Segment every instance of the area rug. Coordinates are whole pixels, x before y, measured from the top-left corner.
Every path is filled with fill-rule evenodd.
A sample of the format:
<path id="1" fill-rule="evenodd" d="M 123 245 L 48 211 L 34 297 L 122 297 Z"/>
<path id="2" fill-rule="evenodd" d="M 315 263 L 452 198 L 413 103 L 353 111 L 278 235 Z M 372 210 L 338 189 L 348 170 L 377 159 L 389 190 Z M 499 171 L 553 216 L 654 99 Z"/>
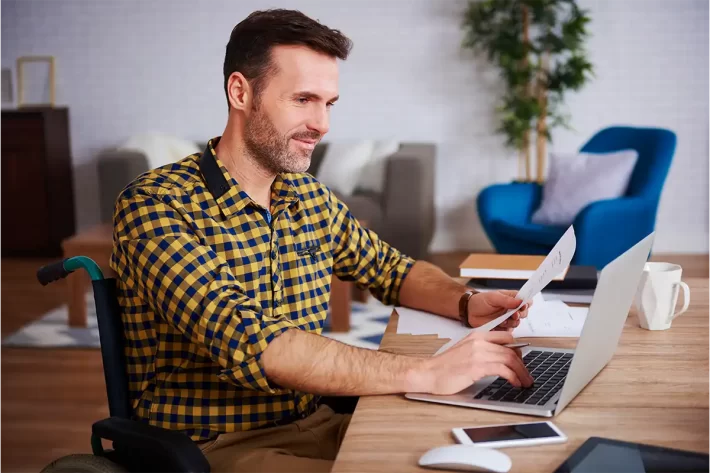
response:
<path id="1" fill-rule="evenodd" d="M 86 328 L 73 328 L 68 326 L 68 310 L 66 305 L 56 308 L 2 340 L 2 347 L 66 348 L 91 348 L 98 349 L 100 345 L 93 295 L 90 291 L 86 298 L 88 316 Z M 347 332 L 334 333 L 330 331 L 328 316 L 323 335 L 350 345 L 377 350 L 393 308 L 385 305 L 370 296 L 366 303 L 357 302 L 353 301 L 351 307 L 351 330 Z"/>

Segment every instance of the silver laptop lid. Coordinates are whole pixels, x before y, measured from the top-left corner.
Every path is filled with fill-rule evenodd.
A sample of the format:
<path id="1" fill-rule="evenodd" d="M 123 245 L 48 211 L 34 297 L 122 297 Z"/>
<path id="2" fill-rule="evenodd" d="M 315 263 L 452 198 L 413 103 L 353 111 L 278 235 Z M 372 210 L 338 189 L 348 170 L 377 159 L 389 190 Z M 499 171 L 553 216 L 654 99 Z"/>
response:
<path id="1" fill-rule="evenodd" d="M 654 232 L 652 233 L 604 267 L 600 275 L 592 302 L 567 376 L 554 413 L 559 414 L 567 405 L 601 370 L 611 359 L 615 351 L 631 306 L 653 243 Z"/>

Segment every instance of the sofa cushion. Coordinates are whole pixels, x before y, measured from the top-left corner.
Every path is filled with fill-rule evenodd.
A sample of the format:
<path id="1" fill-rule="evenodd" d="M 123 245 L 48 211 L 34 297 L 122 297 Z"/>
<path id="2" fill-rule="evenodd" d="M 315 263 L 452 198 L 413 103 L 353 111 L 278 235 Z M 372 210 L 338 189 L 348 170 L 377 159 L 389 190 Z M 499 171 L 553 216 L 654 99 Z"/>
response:
<path id="1" fill-rule="evenodd" d="M 595 201 L 618 198 L 626 193 L 629 181 L 638 157 L 638 151 L 631 149 L 605 153 L 580 153 L 576 155 L 562 155 L 551 152 L 548 178 L 543 188 L 541 205 L 532 216 L 531 221 L 536 224 L 570 226 L 577 214 L 585 207 Z"/>
<path id="2" fill-rule="evenodd" d="M 559 226 L 543 225 L 532 223 L 517 224 L 498 220 L 492 221 L 492 227 L 497 231 L 510 238 L 536 243 L 541 245 L 553 247 L 563 235 L 570 226 Z"/>
<path id="3" fill-rule="evenodd" d="M 193 154 L 201 152 L 204 148 L 199 148 L 195 142 L 175 136 L 164 133 L 156 132 L 148 132 L 135 135 L 131 137 L 118 148 L 124 150 L 129 150 L 145 154 L 148 163 L 149 169 L 154 169 L 165 165 L 174 163 Z"/>
<path id="4" fill-rule="evenodd" d="M 385 179 L 387 158 L 397 152 L 400 148 L 400 144 L 397 140 L 391 139 L 379 140 L 375 141 L 373 151 L 369 160 L 362 169 L 356 187 L 359 190 L 370 192 L 377 194 L 382 194 L 385 187 Z"/>
<path id="5" fill-rule="evenodd" d="M 374 147 L 374 140 L 361 140 L 357 141 L 330 142 L 326 148 L 316 176 L 318 180 L 341 195 L 348 196 L 353 194 L 363 169 L 370 160 Z"/>
<path id="6" fill-rule="evenodd" d="M 357 219 L 365 222 L 367 227 L 378 233 L 380 232 L 383 224 L 383 211 L 379 200 L 375 194 L 359 193 L 353 195 L 345 196 L 334 191 L 335 195 L 348 207 L 352 215 Z"/>

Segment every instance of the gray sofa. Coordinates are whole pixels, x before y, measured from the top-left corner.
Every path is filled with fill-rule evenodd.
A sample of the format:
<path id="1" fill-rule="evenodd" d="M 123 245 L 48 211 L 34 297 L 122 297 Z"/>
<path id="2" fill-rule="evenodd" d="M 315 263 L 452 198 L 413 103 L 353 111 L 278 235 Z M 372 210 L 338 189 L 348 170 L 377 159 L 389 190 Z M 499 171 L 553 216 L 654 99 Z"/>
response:
<path id="1" fill-rule="evenodd" d="M 382 194 L 369 193 L 358 189 L 350 196 L 339 196 L 348 206 L 355 217 L 366 221 L 369 227 L 389 243 L 404 253 L 416 259 L 428 259 L 430 245 L 435 228 L 434 185 L 436 146 L 430 143 L 405 143 L 401 144 L 399 151 L 391 155 L 387 160 L 384 190 Z M 148 170 L 148 161 L 143 153 L 119 149 L 106 149 L 98 157 L 101 222 L 112 222 L 115 200 L 122 188 L 138 175 Z M 318 178 L 318 170 L 328 144 L 323 141 L 314 151 L 309 172 Z"/>

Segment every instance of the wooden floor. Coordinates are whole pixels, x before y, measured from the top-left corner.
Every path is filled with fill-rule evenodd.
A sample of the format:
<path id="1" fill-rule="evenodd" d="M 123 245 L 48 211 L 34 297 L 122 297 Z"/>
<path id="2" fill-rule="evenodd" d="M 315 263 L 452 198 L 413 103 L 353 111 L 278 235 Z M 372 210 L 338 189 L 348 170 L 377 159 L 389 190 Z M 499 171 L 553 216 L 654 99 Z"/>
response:
<path id="1" fill-rule="evenodd" d="M 58 457 L 73 453 L 90 452 L 90 427 L 92 423 L 108 415 L 106 403 L 100 351 L 90 349 L 50 349 L 2 348 L 2 400 L 1 411 L 2 457 L 0 466 L 3 471 L 22 472 L 36 472 Z M 1 263 L 1 329 L 3 337 L 65 302 L 66 281 L 59 281 L 44 287 L 37 282 L 35 276 L 36 270 L 49 261 L 40 259 L 3 259 Z M 685 277 L 708 277 L 708 255 L 657 255 L 652 260 L 676 262 L 683 265 Z M 434 255 L 430 260 L 452 275 L 456 275 L 459 262 L 465 258 L 466 252 Z"/>

